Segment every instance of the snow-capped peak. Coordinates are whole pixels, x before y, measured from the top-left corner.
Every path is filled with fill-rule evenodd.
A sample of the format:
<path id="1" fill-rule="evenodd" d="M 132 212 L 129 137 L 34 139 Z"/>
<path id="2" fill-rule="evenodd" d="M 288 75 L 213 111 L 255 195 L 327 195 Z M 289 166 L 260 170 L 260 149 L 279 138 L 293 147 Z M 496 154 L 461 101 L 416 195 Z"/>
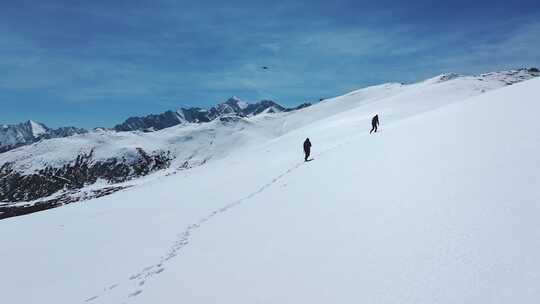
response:
<path id="1" fill-rule="evenodd" d="M 233 96 L 229 98 L 225 103 L 230 105 L 237 106 L 239 109 L 244 110 L 250 104 L 247 102 L 243 101 L 239 98 L 237 96 Z"/>
<path id="2" fill-rule="evenodd" d="M 243 101 L 240 101 L 236 104 L 243 110 L 249 105 L 248 103 Z"/>
<path id="3" fill-rule="evenodd" d="M 44 134 L 47 133 L 48 128 L 44 125 L 40 123 L 36 122 L 32 120 L 29 120 L 27 123 L 30 127 L 31 132 L 34 137 L 39 137 L 39 136 Z"/>
<path id="4" fill-rule="evenodd" d="M 63 127 L 56 129 L 51 129 L 41 123 L 31 120 L 22 123 L 10 125 L 3 125 L 0 129 L 0 153 L 15 148 L 19 146 L 33 143 L 42 139 L 64 137 L 87 132 L 86 130 L 72 127 Z"/>

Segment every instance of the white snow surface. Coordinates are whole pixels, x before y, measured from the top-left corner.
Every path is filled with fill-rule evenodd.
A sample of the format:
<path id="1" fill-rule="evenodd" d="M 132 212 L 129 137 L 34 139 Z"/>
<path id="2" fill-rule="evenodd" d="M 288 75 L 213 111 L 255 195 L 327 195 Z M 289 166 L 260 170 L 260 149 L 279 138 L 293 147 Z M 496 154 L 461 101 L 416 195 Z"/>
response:
<path id="1" fill-rule="evenodd" d="M 540 152 L 540 103 L 540 78 L 504 87 L 504 82 L 489 75 L 482 80 L 477 77 L 438 77 L 413 85 L 387 84 L 356 91 L 296 112 L 263 115 L 228 124 L 220 122 L 206 125 L 175 127 L 152 133 L 98 133 L 80 135 L 64 139 L 45 141 L 29 146 L 46 155 L 50 151 L 61 156 L 59 151 L 43 145 L 57 140 L 68 150 L 103 141 L 96 151 L 103 158 L 126 146 L 175 147 L 177 142 L 200 142 L 198 153 L 214 159 L 205 165 L 148 180 L 136 187 L 97 199 L 0 221 L 3 238 L 0 255 L 4 262 L 0 281 L 3 303 L 409 303 L 538 303 L 540 299 Z M 302 142 L 307 137 L 311 138 L 313 161 L 303 163 Z M 370 119 L 377 112 L 381 121 L 380 133 L 369 135 Z M 33 167 L 33 160 L 21 157 L 19 161 Z M 25 147 L 4 154 L 21 155 Z"/>

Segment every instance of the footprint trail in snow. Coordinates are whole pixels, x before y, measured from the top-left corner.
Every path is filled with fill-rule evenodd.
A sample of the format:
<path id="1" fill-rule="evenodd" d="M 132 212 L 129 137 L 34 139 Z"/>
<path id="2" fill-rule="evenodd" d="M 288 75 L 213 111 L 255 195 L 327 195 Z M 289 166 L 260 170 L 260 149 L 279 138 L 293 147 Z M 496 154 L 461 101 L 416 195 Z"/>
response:
<path id="1" fill-rule="evenodd" d="M 170 260 L 178 255 L 181 249 L 188 245 L 191 238 L 191 234 L 213 218 L 222 213 L 226 212 L 259 194 L 277 182 L 285 176 L 301 166 L 305 162 L 301 162 L 290 168 L 283 173 L 274 178 L 269 182 L 265 184 L 255 191 L 242 198 L 213 211 L 206 216 L 200 219 L 186 228 L 183 232 L 179 234 L 177 239 L 165 254 L 161 257 L 159 261 L 152 265 L 145 267 L 140 271 L 130 276 L 123 285 L 130 285 L 129 290 L 132 290 L 126 296 L 125 302 L 139 295 L 143 292 L 144 286 L 147 281 L 157 275 L 165 271 L 164 265 Z M 120 286 L 118 282 L 103 288 L 102 292 L 98 295 L 94 295 L 85 299 L 84 303 L 92 302 L 107 295 L 110 291 Z"/>

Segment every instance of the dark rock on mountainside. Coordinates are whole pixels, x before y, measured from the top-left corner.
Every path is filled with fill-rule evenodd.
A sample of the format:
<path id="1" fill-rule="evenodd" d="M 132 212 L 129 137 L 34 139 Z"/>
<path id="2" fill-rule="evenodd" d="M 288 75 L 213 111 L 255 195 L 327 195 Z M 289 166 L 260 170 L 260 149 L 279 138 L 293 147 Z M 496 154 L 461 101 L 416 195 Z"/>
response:
<path id="1" fill-rule="evenodd" d="M 0 202 L 0 219 L 2 219 L 33 213 L 58 207 L 75 202 L 97 198 L 108 195 L 113 193 L 131 187 L 129 186 L 112 186 L 90 191 L 82 195 L 78 195 L 77 190 L 68 190 L 61 194 L 52 198 L 32 203 L 13 205 L 2 205 Z"/>
<path id="2" fill-rule="evenodd" d="M 304 103 L 303 103 L 293 108 L 289 108 L 284 111 L 288 112 L 298 110 L 311 106 L 312 104 L 308 102 Z"/>
<path id="3" fill-rule="evenodd" d="M 242 112 L 243 115 L 247 116 L 260 114 L 264 112 L 269 113 L 276 113 L 283 112 L 289 110 L 270 100 L 263 100 L 259 102 L 254 104 L 248 104 L 247 106 Z"/>
<path id="4" fill-rule="evenodd" d="M 176 113 L 172 111 L 168 111 L 161 114 L 157 115 L 152 114 L 144 117 L 130 117 L 123 123 L 114 127 L 116 131 L 144 130 L 152 127 L 149 126 L 157 126 L 157 128 L 165 128 L 176 125 L 178 123 L 178 119 L 176 117 Z"/>
<path id="5" fill-rule="evenodd" d="M 180 124 L 186 122 L 206 122 L 210 121 L 206 115 L 207 111 L 199 108 L 192 108 L 188 109 L 181 109 L 177 111 L 170 111 L 170 110 L 160 114 L 153 114 L 142 117 L 131 117 L 121 124 L 115 126 L 113 129 L 117 131 L 135 131 L 133 130 L 152 131 L 159 130 Z"/>
<path id="6" fill-rule="evenodd" d="M 18 202 L 29 201 L 48 196 L 62 190 L 75 190 L 94 183 L 100 178 L 111 184 L 122 182 L 138 177 L 143 176 L 155 171 L 169 167 L 172 159 L 170 152 L 158 151 L 149 154 L 141 148 L 137 148 L 137 157 L 130 160 L 115 157 L 105 160 L 97 161 L 93 159 L 93 152 L 79 154 L 72 162 L 59 167 L 47 166 L 37 172 L 28 174 L 15 170 L 13 164 L 9 162 L 1 165 L 0 170 L 0 202 Z"/>

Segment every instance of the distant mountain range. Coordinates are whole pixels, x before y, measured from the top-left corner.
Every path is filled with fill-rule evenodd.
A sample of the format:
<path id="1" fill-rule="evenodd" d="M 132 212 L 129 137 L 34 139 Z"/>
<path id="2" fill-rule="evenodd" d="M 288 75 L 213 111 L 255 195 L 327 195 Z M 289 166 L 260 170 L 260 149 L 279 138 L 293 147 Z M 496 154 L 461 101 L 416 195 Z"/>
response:
<path id="1" fill-rule="evenodd" d="M 226 115 L 231 115 L 243 117 L 248 117 L 258 115 L 264 113 L 272 113 L 287 112 L 303 108 L 312 105 L 308 103 L 302 104 L 294 108 L 286 108 L 270 100 L 265 100 L 255 103 L 249 103 L 242 101 L 236 97 L 231 97 L 226 101 L 208 109 L 194 107 L 188 108 L 184 108 L 174 111 L 168 111 L 158 114 L 153 114 L 141 117 L 131 117 L 111 129 L 115 131 L 139 131 L 150 132 L 159 130 L 181 124 L 194 123 L 203 123 L 212 121 L 219 117 Z M 50 128 L 41 123 L 30 120 L 19 124 L 5 125 L 0 125 L 0 153 L 4 152 L 45 139 L 65 137 L 89 132 L 88 130 L 74 127 L 63 127 L 55 129 Z"/>
<path id="2" fill-rule="evenodd" d="M 271 113 L 288 112 L 312 105 L 308 103 L 302 104 L 294 108 L 286 108 L 270 100 L 263 100 L 253 104 L 244 102 L 236 97 L 231 97 L 226 101 L 208 109 L 198 108 L 199 107 L 183 108 L 176 111 L 169 111 L 159 114 L 154 114 L 142 117 L 131 117 L 122 123 L 115 126 L 113 130 L 120 131 L 133 131 L 137 130 L 144 131 L 154 131 L 181 124 L 190 123 L 202 123 L 212 121 L 219 117 L 226 115 L 233 115 L 243 117 L 248 117 L 258 115 L 264 113 Z"/>

